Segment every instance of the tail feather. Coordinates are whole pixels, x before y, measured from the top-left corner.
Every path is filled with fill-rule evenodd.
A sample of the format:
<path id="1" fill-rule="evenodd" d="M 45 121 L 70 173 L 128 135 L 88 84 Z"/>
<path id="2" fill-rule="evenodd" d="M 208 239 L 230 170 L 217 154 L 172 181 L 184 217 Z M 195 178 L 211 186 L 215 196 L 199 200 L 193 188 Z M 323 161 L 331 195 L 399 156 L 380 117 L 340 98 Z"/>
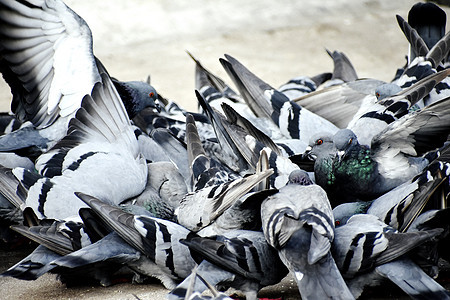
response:
<path id="1" fill-rule="evenodd" d="M 294 272 L 295 278 L 297 282 L 302 299 L 352 299 L 354 298 L 342 277 L 330 253 L 329 253 L 316 263 L 311 265 L 307 264 L 306 263 L 304 272 L 296 271 Z"/>
<path id="2" fill-rule="evenodd" d="M 450 299 L 449 292 L 445 290 L 442 286 L 426 274 L 415 264 L 411 261 L 406 259 L 398 260 L 377 267 L 375 272 L 389 279 L 399 287 L 413 299 L 431 299 Z"/>

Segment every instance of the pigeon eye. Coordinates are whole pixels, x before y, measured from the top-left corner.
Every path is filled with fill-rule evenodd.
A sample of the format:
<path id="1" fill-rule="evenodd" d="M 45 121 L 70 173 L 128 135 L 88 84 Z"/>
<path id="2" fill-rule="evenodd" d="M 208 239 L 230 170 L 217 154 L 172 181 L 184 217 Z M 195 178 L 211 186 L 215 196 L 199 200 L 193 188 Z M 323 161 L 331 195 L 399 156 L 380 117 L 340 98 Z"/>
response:
<path id="1" fill-rule="evenodd" d="M 375 94 L 377 99 L 381 98 L 379 97 L 381 96 L 379 92 L 375 92 L 377 93 Z"/>
<path id="2" fill-rule="evenodd" d="M 154 93 L 152 92 L 150 92 L 149 95 L 151 98 L 154 97 Z"/>
<path id="3" fill-rule="evenodd" d="M 316 142 L 317 145 L 319 145 L 323 144 L 323 140 L 322 139 L 318 139 Z"/>
<path id="4" fill-rule="evenodd" d="M 340 221 L 338 220 L 335 221 L 335 226 L 339 226 L 340 225 Z"/>
<path id="5" fill-rule="evenodd" d="M 351 137 L 348 142 L 348 146 L 349 145 L 352 143 L 353 139 Z"/>

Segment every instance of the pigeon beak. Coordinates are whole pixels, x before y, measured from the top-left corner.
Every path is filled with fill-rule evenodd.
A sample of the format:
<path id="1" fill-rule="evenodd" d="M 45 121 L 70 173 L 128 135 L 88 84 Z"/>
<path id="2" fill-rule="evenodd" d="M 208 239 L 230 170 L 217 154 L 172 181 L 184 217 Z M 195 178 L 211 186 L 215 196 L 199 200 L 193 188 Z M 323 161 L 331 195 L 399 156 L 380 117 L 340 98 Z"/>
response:
<path id="1" fill-rule="evenodd" d="M 338 161 L 339 163 L 345 158 L 346 154 L 347 153 L 343 150 L 337 152 Z"/>
<path id="2" fill-rule="evenodd" d="M 302 154 L 301 158 L 304 159 L 308 159 L 306 158 L 313 160 L 315 160 L 315 158 L 310 152 L 312 151 L 312 147 L 311 146 L 307 146 L 304 153 Z"/>

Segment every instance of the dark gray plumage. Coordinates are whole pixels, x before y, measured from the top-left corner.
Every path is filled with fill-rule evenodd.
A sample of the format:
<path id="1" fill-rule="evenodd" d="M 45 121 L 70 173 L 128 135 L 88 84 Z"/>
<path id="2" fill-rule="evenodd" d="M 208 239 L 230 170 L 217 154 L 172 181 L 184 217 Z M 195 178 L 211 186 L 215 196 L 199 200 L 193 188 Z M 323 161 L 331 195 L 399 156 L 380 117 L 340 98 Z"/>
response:
<path id="1" fill-rule="evenodd" d="M 346 223 L 336 227 L 335 234 L 335 239 L 332 246 L 332 252 L 341 273 L 345 277 L 354 296 L 358 298 L 365 286 L 376 285 L 380 283 L 380 279 L 375 275 L 374 270 L 380 275 L 391 279 L 390 275 L 395 273 L 397 277 L 393 281 L 409 295 L 416 299 L 429 299 L 430 296 L 439 298 L 448 293 L 431 278 L 420 270 L 416 276 L 405 275 L 410 272 L 397 266 L 402 262 L 396 260 L 420 245 L 442 233 L 442 229 L 407 233 L 399 233 L 382 222 L 375 216 L 367 214 L 358 214 L 350 218 Z M 414 270 L 420 269 L 410 261 L 409 263 Z M 394 266 L 401 272 L 392 271 Z M 412 288 L 405 289 L 406 285 Z"/>
<path id="2" fill-rule="evenodd" d="M 262 287 L 278 283 L 283 278 L 287 275 L 288 270 L 282 266 L 276 250 L 269 246 L 265 240 L 263 233 L 254 231 L 235 230 L 227 232 L 222 235 L 210 237 L 189 236 L 180 242 L 187 245 L 199 263 L 197 273 L 215 286 L 232 287 L 245 293 L 247 299 L 257 299 L 257 293 Z M 180 299 L 176 297 L 182 297 L 190 278 L 188 277 L 174 290 L 169 295 L 169 299 Z M 207 287 L 199 283 L 194 285 L 194 291 L 202 292 Z"/>
<path id="3" fill-rule="evenodd" d="M 171 289 L 175 287 L 177 283 L 187 277 L 195 265 L 195 263 L 191 257 L 187 248 L 179 243 L 180 239 L 186 238 L 190 231 L 178 224 L 166 220 L 155 218 L 145 215 L 134 215 L 107 204 L 91 196 L 80 193 L 75 194 L 94 210 L 98 216 L 128 244 L 145 255 L 140 260 L 133 263 L 129 263 L 128 266 L 138 273 L 147 276 L 158 278 L 166 288 Z"/>
<path id="4" fill-rule="evenodd" d="M 224 213 L 224 211 L 233 205 L 239 198 L 244 196 L 263 180 L 269 177 L 273 172 L 271 169 L 242 178 L 240 178 L 218 185 L 207 187 L 188 194 L 181 200 L 180 205 L 175 212 L 179 223 L 189 229 L 194 231 L 198 231 L 203 228 L 214 222 L 214 220 Z"/>

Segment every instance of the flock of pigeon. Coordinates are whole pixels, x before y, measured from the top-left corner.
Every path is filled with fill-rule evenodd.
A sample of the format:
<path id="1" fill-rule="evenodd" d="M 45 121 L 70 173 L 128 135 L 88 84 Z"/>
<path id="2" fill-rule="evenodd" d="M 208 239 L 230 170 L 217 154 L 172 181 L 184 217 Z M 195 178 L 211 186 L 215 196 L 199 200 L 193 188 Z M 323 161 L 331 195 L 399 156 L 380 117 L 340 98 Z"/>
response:
<path id="1" fill-rule="evenodd" d="M 196 94 L 199 104 L 199 112 L 188 112 L 161 95 L 147 82 L 123 82 L 112 77 L 93 53 L 91 32 L 84 20 L 59 0 L 0 0 L 0 70 L 12 93 L 11 114 L 1 115 L 0 158 L 0 201 L 1 237 L 4 242 L 12 242 L 20 235 L 39 243 L 35 251 L 1 274 L 31 281 L 48 272 L 58 274 L 60 280 L 69 285 L 88 281 L 110 286 L 118 278 L 128 278 L 137 284 L 155 276 L 169 291 L 167 299 L 232 299 L 222 292 L 231 287 L 243 293 L 247 299 L 256 299 L 260 288 L 278 283 L 291 272 L 303 299 L 357 299 L 367 286 L 375 286 L 390 280 L 413 299 L 450 299 L 450 293 L 436 281 L 442 260 L 450 261 L 450 211 L 446 203 L 450 188 L 450 70 L 449 66 L 450 34 L 445 34 L 446 13 L 433 3 L 418 3 L 411 8 L 407 21 L 397 15 L 398 22 L 410 44 L 406 65 L 397 70 L 392 82 L 359 78 L 348 58 L 339 51 L 328 52 L 334 63 L 334 72 L 294 78 L 277 89 L 260 79 L 232 56 L 227 55 L 219 60 L 239 92 L 206 69 L 192 54 L 196 70 Z"/>

